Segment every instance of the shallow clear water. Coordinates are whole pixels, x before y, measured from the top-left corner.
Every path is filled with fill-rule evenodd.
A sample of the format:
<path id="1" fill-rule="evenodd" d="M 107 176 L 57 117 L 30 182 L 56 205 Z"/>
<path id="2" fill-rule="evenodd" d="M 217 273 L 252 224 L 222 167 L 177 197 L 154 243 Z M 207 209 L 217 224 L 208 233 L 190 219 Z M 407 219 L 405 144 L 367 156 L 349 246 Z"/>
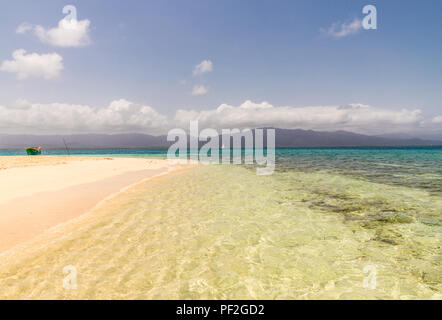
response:
<path id="1" fill-rule="evenodd" d="M 442 298 L 441 220 L 442 206 L 441 182 L 442 148 L 418 149 L 294 149 L 278 151 L 277 170 L 272 176 L 257 176 L 253 167 L 218 165 L 206 166 L 146 183 L 111 201 L 95 213 L 96 219 L 63 237 L 40 248 L 31 248 L 25 257 L 0 268 L 0 298 L 45 298 L 230 299 L 250 299 L 374 298 L 389 299 Z M 63 289 L 63 268 L 68 265 L 74 266 L 78 273 L 78 286 L 76 290 Z"/>
<path id="2" fill-rule="evenodd" d="M 418 188 L 441 194 L 442 190 L 442 147 L 399 147 L 395 148 L 339 148 L 317 149 L 277 149 L 277 169 L 284 171 L 296 171 L 313 172 L 319 170 L 323 170 L 360 179 L 392 185 Z"/>

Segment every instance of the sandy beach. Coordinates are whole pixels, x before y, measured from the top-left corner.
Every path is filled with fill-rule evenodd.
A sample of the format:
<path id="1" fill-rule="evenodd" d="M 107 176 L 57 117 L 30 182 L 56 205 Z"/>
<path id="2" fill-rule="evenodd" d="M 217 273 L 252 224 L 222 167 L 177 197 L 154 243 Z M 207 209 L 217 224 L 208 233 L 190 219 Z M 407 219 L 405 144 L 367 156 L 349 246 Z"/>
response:
<path id="1" fill-rule="evenodd" d="M 439 175 L 424 171 L 415 176 L 416 169 L 409 171 L 407 165 L 421 150 L 409 150 L 403 159 L 393 161 L 397 166 L 381 166 L 380 155 L 370 150 L 359 150 L 366 156 L 356 162 L 361 175 L 357 177 L 336 173 L 349 163 L 341 159 L 355 159 L 352 150 L 333 150 L 331 155 L 323 155 L 324 150 L 309 150 L 317 159 L 315 172 L 292 169 L 311 164 L 311 158 L 290 150 L 279 150 L 287 160 L 272 176 L 258 176 L 254 167 L 214 165 L 202 165 L 191 169 L 161 160 L 134 158 L 66 158 L 60 157 L 0 158 L 5 169 L 0 170 L 1 191 L 0 214 L 0 299 L 440 299 L 440 215 L 442 203 L 438 184 L 433 184 L 433 192 L 428 192 L 429 181 L 439 181 Z M 376 289 L 364 287 L 368 267 L 377 272 Z M 389 159 L 392 150 L 380 150 L 383 159 Z M 428 170 L 440 168 L 439 156 Z M 408 185 L 393 185 L 394 181 L 407 181 Z M 399 171 L 406 177 L 395 180 Z M 432 163 L 429 155 L 422 164 Z M 331 165 L 335 172 L 326 171 Z M 428 166 L 420 164 L 423 171 Z"/>
<path id="2" fill-rule="evenodd" d="M 183 166 L 158 159 L 124 158 L 108 158 L 48 156 L 42 157 L 0 157 L 0 253 L 34 238 L 45 231 L 59 224 L 64 223 L 89 211 L 106 200 L 128 187 L 151 178 L 168 173 Z"/>

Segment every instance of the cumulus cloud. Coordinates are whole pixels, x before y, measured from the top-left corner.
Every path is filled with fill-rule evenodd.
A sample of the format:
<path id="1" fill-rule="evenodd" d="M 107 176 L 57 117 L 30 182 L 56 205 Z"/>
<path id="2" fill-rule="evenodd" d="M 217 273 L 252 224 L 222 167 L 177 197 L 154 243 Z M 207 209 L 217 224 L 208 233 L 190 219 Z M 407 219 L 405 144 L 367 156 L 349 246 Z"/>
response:
<path id="1" fill-rule="evenodd" d="M 58 23 L 57 27 L 51 28 L 46 28 L 40 25 L 32 25 L 28 23 L 22 23 L 16 30 L 17 33 L 25 33 L 32 30 L 33 32 L 41 42 L 60 47 L 81 47 L 90 44 L 90 20 L 61 19 Z"/>
<path id="2" fill-rule="evenodd" d="M 201 63 L 196 66 L 195 67 L 193 73 L 195 75 L 199 75 L 204 73 L 211 72 L 213 69 L 213 65 L 212 61 L 208 60 L 203 60 Z"/>
<path id="3" fill-rule="evenodd" d="M 208 88 L 203 85 L 195 85 L 192 90 L 192 93 L 190 93 L 194 96 L 197 96 L 204 95 L 208 93 Z"/>
<path id="4" fill-rule="evenodd" d="M 0 106 L 0 126 L 6 133 L 13 132 L 51 133 L 69 132 L 73 133 L 102 132 L 110 133 L 119 132 L 139 132 L 158 133 L 162 130 L 167 130 L 167 118 L 159 113 L 150 106 L 133 103 L 124 99 L 112 101 L 107 107 L 101 108 L 84 105 L 80 105 L 61 103 L 39 104 L 41 103 L 31 103 L 21 98 L 10 107 Z"/>
<path id="5" fill-rule="evenodd" d="M 411 110 L 394 110 L 382 109 L 360 104 L 352 104 L 344 106 L 321 106 L 293 107 L 287 106 L 275 107 L 267 102 L 257 103 L 247 101 L 238 106 L 223 104 L 216 109 L 200 111 L 178 110 L 175 117 L 175 121 L 185 127 L 189 120 L 198 120 L 201 127 L 209 127 L 218 129 L 227 128 L 249 128 L 260 127 L 295 128 L 321 130 L 347 130 L 356 132 L 377 134 L 391 130 L 418 127 L 422 119 L 421 109 Z"/>
<path id="6" fill-rule="evenodd" d="M 433 123 L 442 124 L 442 116 L 436 116 L 438 117 L 434 117 L 432 120 Z"/>
<path id="7" fill-rule="evenodd" d="M 356 18 L 352 21 L 347 23 L 333 23 L 330 27 L 325 29 L 321 27 L 321 33 L 337 38 L 341 38 L 344 37 L 358 33 L 361 29 L 362 27 L 362 23 L 360 19 Z"/>
<path id="8" fill-rule="evenodd" d="M 47 79 L 51 79 L 57 77 L 63 68 L 62 58 L 58 53 L 40 54 L 34 53 L 26 54 L 25 49 L 19 49 L 12 53 L 13 60 L 4 60 L 0 66 L 0 70 L 16 74 L 17 79 L 22 80 L 31 77 L 38 77 Z"/>
<path id="9" fill-rule="evenodd" d="M 19 98 L 12 103 L 11 108 L 22 109 L 29 109 L 32 105 L 32 103 L 26 99 L 20 98 Z"/>
<path id="10" fill-rule="evenodd" d="M 405 109 L 397 110 L 378 108 L 361 104 L 351 104 L 343 106 L 306 106 L 302 107 L 284 106 L 274 106 L 267 102 L 256 103 L 248 100 L 237 106 L 226 104 L 220 104 L 217 108 L 200 111 L 181 109 L 177 110 L 174 117 L 168 117 L 158 112 L 150 106 L 131 102 L 124 99 L 113 101 L 106 107 L 60 103 L 43 104 L 30 102 L 24 99 L 20 99 L 8 106 L 0 106 L 0 127 L 4 133 L 96 133 L 139 132 L 153 134 L 166 134 L 170 128 L 188 129 L 190 120 L 198 120 L 200 129 L 207 128 L 224 129 L 266 127 L 271 127 L 293 129 L 309 129 L 323 131 L 331 131 L 344 130 L 367 134 L 379 134 L 399 132 L 440 132 L 439 118 L 425 120 L 420 109 Z"/>
<path id="11" fill-rule="evenodd" d="M 16 32 L 16 33 L 21 34 L 23 34 L 33 29 L 33 26 L 30 24 L 26 22 L 21 24 L 17 27 Z"/>

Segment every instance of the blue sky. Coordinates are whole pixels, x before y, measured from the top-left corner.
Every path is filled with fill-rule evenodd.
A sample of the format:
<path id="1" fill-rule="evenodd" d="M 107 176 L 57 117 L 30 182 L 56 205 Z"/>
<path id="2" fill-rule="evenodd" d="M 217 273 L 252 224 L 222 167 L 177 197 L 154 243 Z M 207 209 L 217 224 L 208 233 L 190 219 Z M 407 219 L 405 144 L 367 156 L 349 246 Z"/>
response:
<path id="1" fill-rule="evenodd" d="M 27 53 L 56 53 L 62 57 L 63 68 L 56 77 L 49 79 L 36 76 L 18 80 L 13 72 L 0 72 L 0 105 L 10 107 L 18 99 L 25 99 L 31 103 L 46 104 L 60 103 L 105 108 L 113 101 L 124 99 L 135 104 L 151 106 L 155 111 L 167 118 L 177 117 L 176 110 L 211 111 L 223 104 L 238 106 L 249 100 L 258 104 L 265 101 L 274 106 L 346 106 L 350 104 L 362 104 L 383 110 L 398 111 L 404 109 L 421 111 L 420 126 L 417 131 L 424 132 L 428 122 L 432 124 L 430 132 L 437 132 L 442 123 L 430 120 L 442 115 L 442 2 L 438 0 L 414 1 L 360 1 L 356 0 L 318 1 L 199 0 L 185 1 L 47 1 L 43 2 L 14 0 L 2 3 L 0 61 L 11 60 L 13 51 L 24 48 Z M 24 22 L 49 28 L 55 27 L 64 16 L 61 9 L 69 3 L 76 7 L 79 20 L 88 19 L 90 24 L 88 45 L 76 47 L 61 47 L 42 41 L 31 32 L 16 33 L 17 27 Z M 354 20 L 363 18 L 362 7 L 368 4 L 376 5 L 378 30 L 359 29 L 357 33 L 338 38 L 326 32 L 334 22 L 339 27 Z M 205 60 L 212 61 L 213 70 L 197 76 L 192 75 L 195 66 Z M 191 94 L 193 87 L 198 85 L 207 88 L 206 94 L 196 96 Z M 368 132 L 366 128 L 343 127 L 355 131 Z"/>

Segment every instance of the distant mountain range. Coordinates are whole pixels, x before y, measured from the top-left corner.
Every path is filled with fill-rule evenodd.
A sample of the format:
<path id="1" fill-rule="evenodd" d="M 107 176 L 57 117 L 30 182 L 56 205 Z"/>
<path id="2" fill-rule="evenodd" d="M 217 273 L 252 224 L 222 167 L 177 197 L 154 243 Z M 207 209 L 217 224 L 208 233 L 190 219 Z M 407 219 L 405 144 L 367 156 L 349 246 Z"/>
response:
<path id="1" fill-rule="evenodd" d="M 65 149 L 64 140 L 70 149 L 78 149 L 85 148 L 89 149 L 124 148 L 143 148 L 166 147 L 170 146 L 170 142 L 167 142 L 167 136 L 155 136 L 143 134 L 80 134 L 76 135 L 0 135 L 0 149 L 18 149 L 25 148 L 28 146 L 35 146 L 42 145 L 44 149 Z"/>
<path id="2" fill-rule="evenodd" d="M 359 134 L 346 131 L 322 132 L 323 131 L 304 130 L 296 129 L 292 130 L 288 129 L 276 129 L 276 143 L 277 147 L 349 147 L 392 146 L 427 146 L 442 145 L 442 141 L 425 140 L 417 138 L 411 138 L 405 137 L 397 138 L 374 136 Z"/>
<path id="3" fill-rule="evenodd" d="M 42 145 L 44 149 L 58 149 L 65 148 L 63 138 L 70 149 L 91 148 L 166 148 L 172 144 L 167 141 L 167 135 L 155 136 L 143 134 L 79 134 L 77 135 L 0 135 L 0 149 L 23 149 L 30 146 L 35 146 Z M 291 129 L 275 129 L 276 137 L 276 147 L 342 147 L 397 146 L 427 146 L 442 145 L 442 141 L 423 140 L 419 138 L 372 136 L 343 131 L 325 132 L 309 130 Z"/>

